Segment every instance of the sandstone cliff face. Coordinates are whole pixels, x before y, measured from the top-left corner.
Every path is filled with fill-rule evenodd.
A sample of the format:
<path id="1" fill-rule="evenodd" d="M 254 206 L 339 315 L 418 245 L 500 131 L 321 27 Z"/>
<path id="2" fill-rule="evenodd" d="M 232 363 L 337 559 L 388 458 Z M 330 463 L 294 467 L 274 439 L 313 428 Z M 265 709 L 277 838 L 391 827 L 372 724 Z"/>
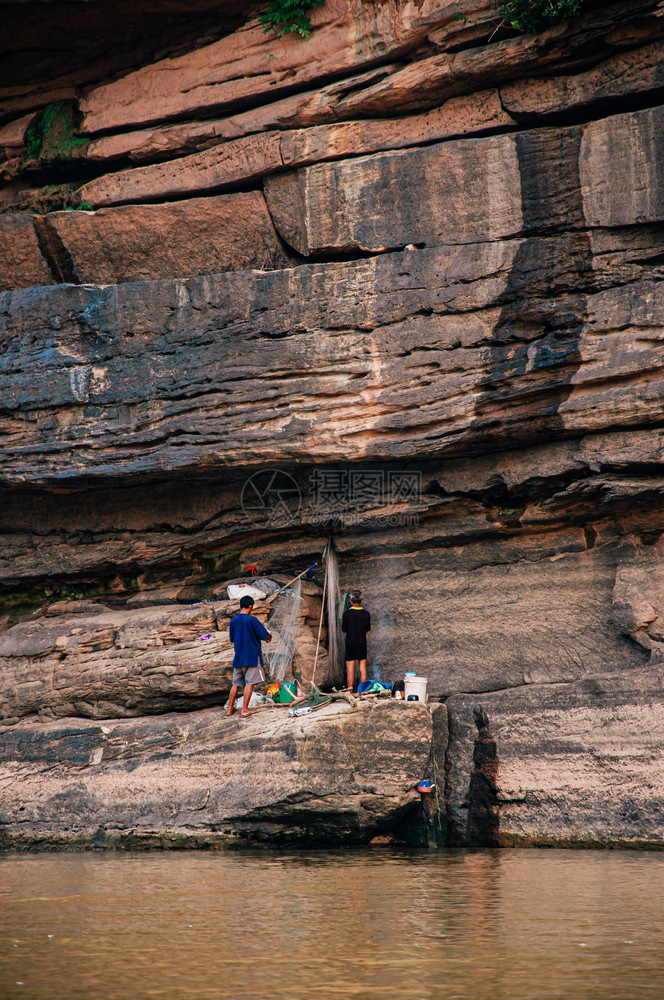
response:
<path id="1" fill-rule="evenodd" d="M 593 11 L 534 36 L 495 35 L 494 11 L 481 3 L 453 4 L 330 0 L 312 13 L 315 29 L 308 41 L 265 35 L 253 9 L 229 4 L 226 31 L 200 2 L 200 35 L 190 34 L 183 5 L 171 5 L 182 35 L 168 28 L 130 62 L 92 64 L 79 51 L 65 79 L 44 56 L 42 79 L 0 86 L 0 198 L 0 376 L 0 698 L 4 718 L 138 715 L 200 708 L 226 695 L 229 651 L 199 643 L 193 632 L 221 631 L 218 604 L 191 606 L 248 566 L 292 575 L 319 557 L 333 528 L 345 586 L 361 585 L 372 614 L 371 669 L 391 681 L 411 666 L 428 677 L 431 697 L 448 699 L 447 805 L 454 842 L 468 841 L 468 793 L 476 733 L 472 709 L 484 707 L 498 763 L 494 809 L 498 842 L 658 843 L 664 840 L 653 781 L 662 755 L 649 733 L 656 731 L 664 644 L 662 581 L 664 338 L 664 173 L 664 22 L 659 4 L 644 0 Z M 75 101 L 79 139 L 76 156 L 28 149 L 28 131 L 49 101 Z M 243 508 L 242 491 L 249 474 L 278 467 L 291 475 L 298 502 L 256 520 Z M 102 600 L 81 614 L 42 615 L 58 596 Z M 299 670 L 305 675 L 318 613 L 306 610 Z M 619 791 L 608 808 L 605 784 L 614 774 Z M 15 733 L 48 732 L 22 720 Z M 138 4 L 126 29 L 141 22 Z M 162 603 L 174 591 L 181 607 Z"/>
<path id="2" fill-rule="evenodd" d="M 496 820 L 491 834 L 494 845 L 621 846 L 662 847 L 662 780 L 664 776 L 664 754 L 662 744 L 662 668 L 590 676 L 573 684 L 529 685 L 510 691 L 472 697 L 457 695 L 448 701 L 451 725 L 448 765 L 448 808 L 453 838 L 462 843 L 470 842 L 468 812 L 474 808 L 477 791 L 468 780 L 476 732 L 471 711 L 481 705 L 487 712 L 495 750 L 494 772 L 495 776 Z"/>
<path id="3" fill-rule="evenodd" d="M 38 844 L 66 846 L 222 846 L 230 842 L 363 843 L 386 832 L 419 810 L 419 797 L 414 788 L 428 766 L 432 742 L 432 722 L 426 708 L 392 704 L 351 709 L 330 706 L 300 720 L 289 720 L 283 708 L 243 721 L 227 720 L 218 709 L 101 724 L 81 720 L 1 729 L 0 771 L 4 788 L 0 816 L 0 846 L 18 847 Z"/>
<path id="4" fill-rule="evenodd" d="M 239 600 L 219 600 L 174 607 L 159 604 L 160 593 L 147 591 L 141 600 L 129 599 L 125 608 L 110 609 L 91 602 L 61 602 L 48 608 L 45 619 L 22 622 L 0 634 L 0 719 L 14 723 L 27 716 L 42 720 L 54 717 L 122 718 L 222 703 L 227 699 L 232 681 L 233 648 L 228 633 L 231 618 L 239 612 Z M 305 595 L 297 607 L 292 668 L 287 672 L 306 686 L 312 677 L 320 617 L 319 594 Z M 278 608 L 257 600 L 253 613 L 266 625 L 271 611 L 277 615 L 271 628 L 275 645 L 280 641 Z M 326 634 L 322 632 L 317 667 L 318 683 L 326 682 L 328 666 L 324 646 Z"/>

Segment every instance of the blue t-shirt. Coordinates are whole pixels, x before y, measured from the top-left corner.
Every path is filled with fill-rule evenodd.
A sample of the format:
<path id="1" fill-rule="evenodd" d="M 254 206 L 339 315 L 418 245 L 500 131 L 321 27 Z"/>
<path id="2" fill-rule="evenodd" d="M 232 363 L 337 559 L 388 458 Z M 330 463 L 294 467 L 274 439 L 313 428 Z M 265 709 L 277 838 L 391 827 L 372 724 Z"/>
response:
<path id="1" fill-rule="evenodd" d="M 269 638 L 270 633 L 255 616 L 245 613 L 240 613 L 231 619 L 229 630 L 229 638 L 234 643 L 235 653 L 233 663 L 233 668 L 254 667 L 263 663 L 261 648 L 261 640 Z"/>

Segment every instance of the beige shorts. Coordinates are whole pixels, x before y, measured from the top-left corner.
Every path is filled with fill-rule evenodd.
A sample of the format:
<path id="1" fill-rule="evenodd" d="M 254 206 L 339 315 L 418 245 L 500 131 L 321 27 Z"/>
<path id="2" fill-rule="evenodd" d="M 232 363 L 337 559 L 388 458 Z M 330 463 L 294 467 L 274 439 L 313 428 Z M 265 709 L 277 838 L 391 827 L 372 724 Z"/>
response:
<path id="1" fill-rule="evenodd" d="M 242 688 L 248 685 L 252 685 L 263 682 L 266 678 L 263 668 L 259 666 L 246 666 L 233 669 L 233 685 Z"/>

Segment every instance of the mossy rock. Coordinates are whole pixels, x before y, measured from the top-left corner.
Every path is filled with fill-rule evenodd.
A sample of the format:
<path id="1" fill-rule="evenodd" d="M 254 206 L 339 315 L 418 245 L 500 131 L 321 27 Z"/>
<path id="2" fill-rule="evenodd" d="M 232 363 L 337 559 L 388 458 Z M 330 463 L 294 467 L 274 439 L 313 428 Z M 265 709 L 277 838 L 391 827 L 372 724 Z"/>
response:
<path id="1" fill-rule="evenodd" d="M 70 207 L 72 194 L 78 185 L 77 183 L 64 183 L 43 186 L 20 200 L 6 206 L 0 210 L 1 214 L 31 214 L 44 215 L 50 212 L 57 211 Z"/>
<path id="2" fill-rule="evenodd" d="M 26 145 L 23 160 L 25 168 L 31 165 L 47 166 L 69 162 L 86 157 L 89 140 L 76 135 L 82 117 L 73 100 L 62 100 L 48 105 L 29 127 L 26 134 Z"/>

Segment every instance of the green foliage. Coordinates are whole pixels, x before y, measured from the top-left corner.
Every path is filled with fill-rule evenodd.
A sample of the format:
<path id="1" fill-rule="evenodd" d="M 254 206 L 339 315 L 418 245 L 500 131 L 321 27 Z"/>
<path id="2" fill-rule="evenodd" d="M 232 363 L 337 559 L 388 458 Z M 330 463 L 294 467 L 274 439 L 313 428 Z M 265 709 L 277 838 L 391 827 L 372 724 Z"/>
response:
<path id="1" fill-rule="evenodd" d="M 0 209 L 0 214 L 18 214 L 22 213 L 44 215 L 53 211 L 66 210 L 70 206 L 72 195 L 75 189 L 80 186 L 80 182 L 46 185 L 5 206 Z"/>
<path id="2" fill-rule="evenodd" d="M 506 0 L 499 8 L 499 12 L 503 18 L 505 23 L 518 30 L 529 33 L 536 33 L 548 27 L 557 22 L 577 15 L 586 0 Z"/>
<path id="3" fill-rule="evenodd" d="M 25 154 L 26 160 L 33 160 L 38 158 L 41 151 L 43 136 L 43 132 L 41 124 L 41 117 L 29 125 L 26 133 Z"/>
<path id="4" fill-rule="evenodd" d="M 50 162 L 74 159 L 82 155 L 89 141 L 75 135 L 79 116 L 73 101 L 64 100 L 49 104 L 29 127 L 26 133 L 26 145 L 24 157 L 25 161 L 36 160 L 43 162 Z"/>
<path id="5" fill-rule="evenodd" d="M 309 9 L 321 6 L 326 0 L 275 0 L 266 12 L 259 17 L 259 22 L 266 25 L 265 34 L 269 33 L 272 29 L 276 30 L 278 38 L 289 32 L 297 34 L 304 38 L 308 38 L 312 30 L 312 25 L 306 13 Z"/>
<path id="6" fill-rule="evenodd" d="M 524 507 L 519 507 L 517 508 L 500 508 L 498 511 L 498 520 L 506 526 L 511 527 L 520 526 L 520 519 L 524 513 L 526 508 Z"/>

